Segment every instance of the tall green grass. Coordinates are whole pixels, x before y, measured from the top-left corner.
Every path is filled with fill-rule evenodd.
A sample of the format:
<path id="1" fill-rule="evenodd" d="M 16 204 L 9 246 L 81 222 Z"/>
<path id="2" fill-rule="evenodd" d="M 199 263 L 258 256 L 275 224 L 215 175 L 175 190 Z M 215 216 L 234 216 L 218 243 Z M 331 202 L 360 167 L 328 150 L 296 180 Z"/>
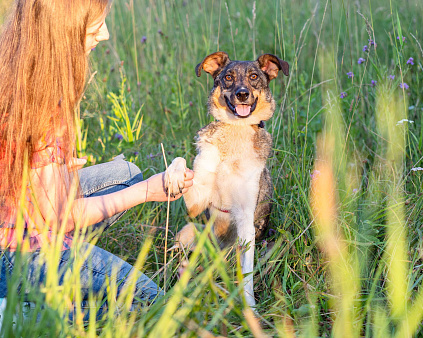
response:
<path id="1" fill-rule="evenodd" d="M 420 1 L 311 1 L 303 3 L 285 0 L 257 1 L 126 1 L 116 0 L 107 21 L 112 38 L 92 51 L 92 68 L 95 72 L 81 106 L 79 152 L 89 156 L 90 165 L 106 161 L 121 153 L 129 160 L 139 165 L 146 177 L 165 169 L 160 143 L 164 144 L 168 160 L 183 155 L 191 165 L 195 154 L 193 139 L 197 130 L 213 119 L 207 115 L 207 95 L 212 86 L 211 77 L 196 78 L 193 67 L 208 54 L 220 50 L 227 51 L 231 59 L 253 59 L 263 53 L 273 53 L 290 63 L 290 78 L 276 78 L 270 85 L 278 106 L 275 115 L 265 126 L 273 135 L 274 151 L 268 162 L 274 183 L 274 203 L 268 239 L 256 245 L 255 294 L 257 300 L 256 319 L 242 301 L 240 266 L 236 249 L 221 251 L 207 236 L 207 231 L 199 235 L 197 247 L 191 255 L 185 252 L 165 251 L 166 204 L 150 203 L 133 209 L 116 225 L 101 236 L 96 244 L 133 263 L 162 286 L 164 282 L 164 255 L 167 254 L 166 295 L 162 302 L 129 313 L 130 288 L 117 300 L 113 286 L 108 293 L 109 310 L 103 320 L 84 323 L 80 317 L 72 324 L 67 321 L 67 312 L 78 299 L 78 270 L 70 273 L 63 286 L 57 287 L 57 277 L 52 273 L 44 287 L 30 292 L 37 308 L 29 323 L 23 321 L 21 303 L 25 299 L 11 286 L 2 331 L 4 336 L 198 336 L 381 336 L 412 336 L 421 334 L 423 245 L 421 224 L 423 204 L 421 171 L 411 169 L 421 167 L 423 135 L 421 94 L 423 37 L 420 27 L 423 5 Z M 182 200 L 170 204 L 170 238 L 188 221 Z M 54 268 L 58 258 L 57 248 L 46 248 L 47 263 Z M 19 270 L 10 285 L 17 285 Z M 92 305 L 102 301 L 92 295 Z"/>

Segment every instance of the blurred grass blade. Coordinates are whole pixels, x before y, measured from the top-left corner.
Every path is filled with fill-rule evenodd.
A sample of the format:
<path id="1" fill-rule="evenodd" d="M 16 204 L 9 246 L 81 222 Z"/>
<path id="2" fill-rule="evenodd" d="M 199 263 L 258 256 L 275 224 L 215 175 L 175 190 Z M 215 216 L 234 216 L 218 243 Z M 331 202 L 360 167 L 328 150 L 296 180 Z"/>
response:
<path id="1" fill-rule="evenodd" d="M 376 108 L 378 129 L 383 141 L 381 147 L 385 161 L 381 163 L 383 179 L 386 183 L 387 200 L 387 214 L 386 218 L 387 236 L 387 242 L 385 254 L 385 258 L 388 271 L 388 275 L 387 286 L 389 298 L 391 302 L 392 315 L 394 319 L 398 320 L 402 318 L 405 314 L 408 298 L 408 283 L 407 270 L 408 272 L 406 238 L 405 215 L 403 195 L 403 174 L 405 150 L 405 136 L 403 126 L 396 123 L 406 118 L 405 113 L 407 109 L 404 105 L 397 90 L 392 91 L 388 84 L 380 84 L 377 94 L 377 103 Z"/>

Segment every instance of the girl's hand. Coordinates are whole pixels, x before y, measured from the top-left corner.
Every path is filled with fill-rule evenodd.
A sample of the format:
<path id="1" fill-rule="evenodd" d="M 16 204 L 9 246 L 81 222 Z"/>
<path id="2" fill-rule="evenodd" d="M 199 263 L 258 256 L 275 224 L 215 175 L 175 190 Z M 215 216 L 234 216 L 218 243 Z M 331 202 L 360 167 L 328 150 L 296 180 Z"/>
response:
<path id="1" fill-rule="evenodd" d="M 87 160 L 87 156 L 85 156 L 81 158 L 72 158 L 70 162 L 67 165 L 68 171 L 71 172 L 76 171 L 80 169 L 86 164 Z"/>
<path id="2" fill-rule="evenodd" d="M 147 197 L 146 201 L 156 201 L 161 202 L 168 201 L 168 195 L 166 194 L 164 181 L 165 173 L 163 172 L 150 177 L 147 181 Z M 194 172 L 187 168 L 185 172 L 184 178 L 185 186 L 182 191 L 182 194 L 177 195 L 176 197 L 170 198 L 170 202 L 179 199 L 182 195 L 186 193 L 193 184 Z"/>

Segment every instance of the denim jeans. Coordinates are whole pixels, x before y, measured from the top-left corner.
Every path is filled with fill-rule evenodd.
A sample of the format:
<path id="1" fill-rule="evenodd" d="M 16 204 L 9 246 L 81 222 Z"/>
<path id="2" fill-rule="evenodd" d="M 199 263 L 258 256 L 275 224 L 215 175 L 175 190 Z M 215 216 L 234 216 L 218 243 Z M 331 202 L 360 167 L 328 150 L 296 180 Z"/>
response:
<path id="1" fill-rule="evenodd" d="M 80 271 L 80 279 L 82 302 L 81 308 L 85 314 L 84 318 L 88 318 L 89 307 L 88 298 L 90 292 L 101 296 L 102 292 L 105 296 L 106 283 L 116 283 L 117 289 L 117 296 L 126 285 L 131 273 L 136 273 L 137 275 L 132 309 L 140 303 L 146 302 L 150 303 L 162 295 L 161 291 L 153 281 L 139 271 L 134 271 L 131 265 L 114 255 L 94 245 L 84 242 L 78 254 L 83 255 L 86 250 L 91 250 Z M 126 188 L 142 180 L 142 173 L 137 166 L 124 160 L 122 156 L 118 156 L 113 161 L 81 169 L 79 175 L 82 194 L 86 197 L 104 195 Z M 39 251 L 35 251 L 24 256 L 28 266 L 28 272 L 27 281 L 34 286 L 42 286 L 45 280 L 47 269 Z M 15 252 L 4 251 L 1 255 L 0 280 L 0 298 L 7 297 L 7 279 L 13 271 L 15 262 Z M 58 270 L 59 276 L 59 284 L 62 285 L 66 270 L 73 269 L 74 259 L 71 255 L 71 250 L 66 250 L 61 252 Z M 92 226 L 90 230 L 101 232 L 113 224 L 122 216 L 123 212 Z M 107 308 L 107 302 L 97 311 L 97 317 L 101 316 L 102 312 Z"/>

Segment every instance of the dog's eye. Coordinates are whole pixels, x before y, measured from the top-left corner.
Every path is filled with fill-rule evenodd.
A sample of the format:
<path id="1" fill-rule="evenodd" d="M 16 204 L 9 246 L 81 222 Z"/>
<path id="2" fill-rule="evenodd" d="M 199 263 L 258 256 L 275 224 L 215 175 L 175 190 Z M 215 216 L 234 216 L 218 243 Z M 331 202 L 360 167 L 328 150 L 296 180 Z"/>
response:
<path id="1" fill-rule="evenodd" d="M 225 78 L 227 81 L 232 81 L 232 76 L 230 75 L 226 75 Z"/>
<path id="2" fill-rule="evenodd" d="M 251 74 L 250 77 L 251 80 L 256 80 L 258 77 L 258 75 L 256 74 Z"/>

